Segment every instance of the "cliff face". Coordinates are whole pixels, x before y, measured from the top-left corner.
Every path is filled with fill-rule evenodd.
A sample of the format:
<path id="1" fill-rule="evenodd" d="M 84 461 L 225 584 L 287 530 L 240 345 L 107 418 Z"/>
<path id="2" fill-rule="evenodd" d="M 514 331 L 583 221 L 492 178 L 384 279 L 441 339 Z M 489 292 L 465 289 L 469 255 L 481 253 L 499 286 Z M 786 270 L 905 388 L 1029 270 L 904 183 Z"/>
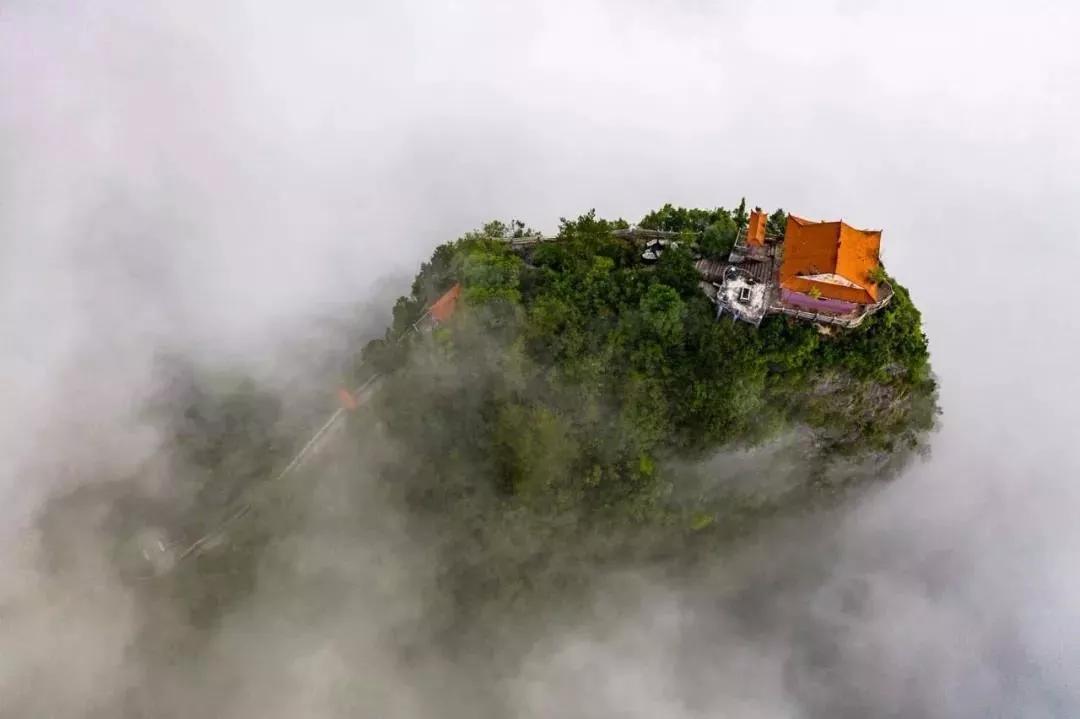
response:
<path id="1" fill-rule="evenodd" d="M 700 290 L 690 239 L 666 251 L 655 265 L 643 265 L 637 245 L 613 232 L 627 224 L 600 220 L 591 213 L 562 224 L 557 240 L 521 248 L 507 239 L 526 230 L 495 223 L 437 250 L 415 279 L 411 295 L 397 301 L 390 338 L 414 323 L 425 307 L 454 283 L 462 283 L 460 309 L 430 336 L 371 343 L 363 353 L 370 363 L 396 368 L 371 409 L 408 459 L 385 467 L 424 504 L 448 506 L 483 492 L 517 513 L 704 527 L 730 510 L 711 499 L 681 502 L 679 467 L 722 450 L 754 447 L 794 432 L 808 435 L 808 482 L 821 486 L 832 463 L 845 463 L 845 487 L 887 474 L 920 451 L 939 411 L 920 316 L 905 289 L 892 278 L 896 300 L 857 329 L 822 333 L 815 326 L 782 317 L 768 317 L 759 328 L 715 319 L 713 309 Z M 864 477 L 849 470 L 853 463 L 867 467 Z"/>

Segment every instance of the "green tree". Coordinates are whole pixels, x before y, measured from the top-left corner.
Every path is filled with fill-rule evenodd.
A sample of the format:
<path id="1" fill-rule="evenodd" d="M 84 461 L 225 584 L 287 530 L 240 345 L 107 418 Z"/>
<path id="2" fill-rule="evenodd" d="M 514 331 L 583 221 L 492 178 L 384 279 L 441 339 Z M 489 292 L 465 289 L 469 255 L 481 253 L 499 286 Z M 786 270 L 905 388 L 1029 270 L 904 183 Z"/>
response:
<path id="1" fill-rule="evenodd" d="M 728 213 L 723 212 L 718 219 L 708 226 L 703 233 L 699 244 L 699 248 L 702 254 L 709 257 L 726 257 L 730 252 L 735 242 L 738 230 L 737 222 Z"/>
<path id="2" fill-rule="evenodd" d="M 641 300 L 639 305 L 646 335 L 650 339 L 658 340 L 662 345 L 672 345 L 681 340 L 684 316 L 686 311 L 685 305 L 675 289 L 663 284 L 653 284 Z"/>
<path id="3" fill-rule="evenodd" d="M 766 225 L 766 235 L 770 237 L 782 237 L 786 234 L 787 214 L 782 208 L 777 210 L 768 217 Z"/>
<path id="4" fill-rule="evenodd" d="M 738 229 L 742 229 L 747 226 L 749 217 L 746 207 L 746 200 L 744 196 L 734 212 L 733 218 Z"/>

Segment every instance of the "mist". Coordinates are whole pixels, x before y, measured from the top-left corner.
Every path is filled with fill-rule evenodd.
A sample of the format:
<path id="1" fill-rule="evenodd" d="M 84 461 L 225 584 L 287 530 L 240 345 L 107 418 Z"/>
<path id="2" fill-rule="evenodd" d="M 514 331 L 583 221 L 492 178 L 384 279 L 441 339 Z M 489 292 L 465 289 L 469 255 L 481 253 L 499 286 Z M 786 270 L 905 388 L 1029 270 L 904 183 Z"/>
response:
<path id="1" fill-rule="evenodd" d="M 1075 360 L 1080 349 L 1066 271 L 1080 259 L 1069 210 L 1079 191 L 1079 9 L 1066 2 L 849 3 L 553 2 L 235 3 L 10 2 L 0 9 L 0 543 L 0 716 L 650 716 L 1071 716 L 1080 713 L 1080 587 L 1070 565 L 1080 544 Z M 160 388 L 155 364 L 164 351 L 256 375 L 299 413 L 333 406 L 328 370 L 356 337 L 382 333 L 392 301 L 433 247 L 490 220 L 518 218 L 542 230 L 586 210 L 634 221 L 658 205 L 731 206 L 744 196 L 752 204 L 884 229 L 883 260 L 908 287 L 924 315 L 945 414 L 929 459 L 839 512 L 783 524 L 692 578 L 673 579 L 649 567 L 599 578 L 586 602 L 554 605 L 529 618 L 492 615 L 483 653 L 450 654 L 439 645 L 445 620 L 432 538 L 404 521 L 393 493 L 365 478 L 393 444 L 373 435 L 363 448 L 329 453 L 308 474 L 312 495 L 280 521 L 281 536 L 260 559 L 250 591 L 211 626 L 190 626 L 174 604 L 131 584 L 113 564 L 105 527 L 114 479 L 134 476 L 138 494 L 170 498 L 171 475 L 154 463 L 165 439 L 141 408 Z"/>

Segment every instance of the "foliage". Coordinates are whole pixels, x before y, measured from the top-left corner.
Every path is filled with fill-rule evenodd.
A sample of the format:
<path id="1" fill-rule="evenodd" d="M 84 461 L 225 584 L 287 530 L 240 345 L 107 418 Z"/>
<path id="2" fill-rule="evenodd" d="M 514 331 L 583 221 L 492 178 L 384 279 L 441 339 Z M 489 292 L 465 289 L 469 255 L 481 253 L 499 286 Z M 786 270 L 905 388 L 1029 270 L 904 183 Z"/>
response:
<path id="1" fill-rule="evenodd" d="M 705 228 L 700 243 L 700 250 L 703 255 L 711 257 L 726 257 L 730 252 L 735 242 L 738 230 L 735 220 L 728 213 L 723 212 L 716 220 Z"/>
<path id="2" fill-rule="evenodd" d="M 671 206 L 670 202 L 661 208 L 646 215 L 639 224 L 641 228 L 677 232 L 684 231 L 701 232 L 724 216 L 731 217 L 722 207 L 714 210 L 692 209 Z"/>
<path id="3" fill-rule="evenodd" d="M 387 480 L 375 486 L 405 506 L 404 521 L 439 553 L 436 599 L 453 604 L 452 623 L 475 611 L 475 626 L 484 625 L 487 598 L 510 596 L 515 612 L 530 587 L 545 585 L 560 591 L 608 561 L 701 553 L 783 507 L 802 507 L 898 465 L 919 450 L 937 418 L 936 390 L 919 313 L 905 287 L 886 277 L 895 294 L 890 305 L 854 330 L 823 334 L 815 326 L 770 316 L 758 327 L 716 319 L 700 288 L 689 241 L 667 249 L 655 265 L 642 264 L 639 246 L 611 234 L 627 223 L 603 220 L 591 212 L 560 223 L 557 240 L 514 251 L 508 240 L 534 234 L 520 222 L 494 223 L 434 250 L 405 297 L 398 299 L 385 335 L 364 347 L 356 381 L 382 372 L 382 388 L 349 420 L 368 471 Z M 192 501 L 175 517 L 163 506 L 118 507 L 119 525 L 150 512 L 185 544 L 233 514 L 240 497 L 287 462 L 303 432 L 285 427 L 280 402 L 250 381 L 207 374 L 183 366 L 169 368 L 170 386 L 156 406 L 176 457 L 175 475 Z M 277 483 L 274 497 L 246 516 L 263 519 L 229 530 L 229 551 L 196 555 L 170 575 L 162 591 L 188 598 L 196 623 L 212 623 L 257 582 L 260 551 L 285 529 L 303 525 L 305 505 L 316 501 L 309 485 Z M 782 435 L 810 438 L 799 450 L 808 469 L 804 482 L 774 500 L 720 493 L 687 497 L 689 466 L 718 451 L 759 446 Z M 664 207 L 643 219 L 641 225 L 685 233 L 718 252 L 745 216 L 744 202 L 735 212 Z M 457 281 L 463 286 L 458 312 L 430 334 L 409 332 L 430 304 Z M 870 468 L 836 480 L 828 469 L 835 464 L 866 462 Z"/>
<path id="4" fill-rule="evenodd" d="M 213 506 L 225 506 L 249 484 L 260 480 L 290 446 L 281 425 L 282 407 L 280 399 L 247 377 L 205 371 L 180 358 L 162 356 L 159 360 L 161 374 L 168 374 L 169 381 L 162 393 L 151 404 L 151 410 L 168 435 L 176 460 L 187 471 L 179 474 L 195 484 L 199 503 L 206 512 Z"/>
<path id="5" fill-rule="evenodd" d="M 813 432 L 822 457 L 908 456 L 935 422 L 936 396 L 921 319 L 905 289 L 894 282 L 895 301 L 856 330 L 821 334 L 811 325 L 780 317 L 768 317 L 760 328 L 714 320 L 712 307 L 699 289 L 693 254 L 684 246 L 669 248 L 651 268 L 639 262 L 640 247 L 611 233 L 626 223 L 604 221 L 591 212 L 572 220 L 562 219 L 557 240 L 515 253 L 505 240 L 513 230 L 496 223 L 441 248 L 421 269 L 410 297 L 398 301 L 410 317 L 453 279 L 463 283 L 463 309 L 432 339 L 406 342 L 376 408 L 390 435 L 408 448 L 414 496 L 445 509 L 478 492 L 494 492 L 500 503 L 542 514 L 656 522 L 670 522 L 676 477 L 667 468 L 670 457 L 691 458 L 724 447 L 755 445 L 797 427 Z M 643 218 L 641 227 L 699 234 L 701 252 L 722 252 L 745 211 L 683 209 L 669 204 Z M 705 530 L 714 508 L 697 506 L 682 526 Z M 787 217 L 780 209 L 769 220 L 777 225 Z M 367 348 L 374 358 L 382 343 Z"/>
<path id="6" fill-rule="evenodd" d="M 733 214 L 733 218 L 735 221 L 738 228 L 741 229 L 745 228 L 748 224 L 749 216 L 746 210 L 746 202 L 745 197 L 741 199 L 739 204 Z"/>
<path id="7" fill-rule="evenodd" d="M 749 216 L 744 197 L 734 211 L 729 211 L 722 207 L 711 210 L 678 207 L 668 204 L 646 215 L 639 224 L 641 228 L 681 233 L 692 242 L 699 253 L 705 257 L 726 258 L 734 244 L 739 230 L 747 226 Z M 783 236 L 786 228 L 787 213 L 780 209 L 768 217 L 766 232 L 770 236 Z"/>
<path id="8" fill-rule="evenodd" d="M 768 217 L 766 224 L 766 235 L 770 237 L 783 237 L 786 231 L 787 217 L 787 213 L 782 209 L 778 209 Z"/>

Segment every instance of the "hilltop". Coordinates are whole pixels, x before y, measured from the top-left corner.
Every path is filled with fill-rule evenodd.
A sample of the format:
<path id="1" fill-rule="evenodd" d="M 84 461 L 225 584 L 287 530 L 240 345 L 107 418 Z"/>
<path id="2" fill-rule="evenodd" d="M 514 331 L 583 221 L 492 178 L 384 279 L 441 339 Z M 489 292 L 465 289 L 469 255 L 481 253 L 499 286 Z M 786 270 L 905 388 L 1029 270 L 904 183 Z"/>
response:
<path id="1" fill-rule="evenodd" d="M 521 516 L 654 525 L 683 530 L 728 530 L 751 514 L 771 513 L 782 506 L 834 497 L 847 488 L 890 475 L 921 450 L 937 416 L 936 391 L 920 314 L 905 288 L 881 269 L 880 281 L 892 290 L 892 302 L 850 330 L 778 315 L 766 316 L 758 326 L 717 317 L 716 306 L 702 290 L 701 259 L 728 254 L 746 214 L 722 210 L 685 210 L 668 206 L 644 218 L 639 226 L 675 230 L 683 241 L 668 243 L 655 262 L 647 263 L 626 221 L 606 221 L 590 213 L 561 222 L 557 235 L 545 242 L 523 242 L 534 234 L 522 225 L 494 223 L 436 249 L 393 310 L 393 327 L 363 350 L 364 365 L 390 373 L 369 411 L 402 454 L 384 466 L 418 505 L 443 512 L 488 496 L 491 508 Z M 723 490 L 686 497 L 683 468 L 725 453 L 771 446 L 795 436 L 805 472 L 797 485 L 750 503 Z M 460 286 L 459 309 L 430 334 L 395 342 L 444 292 Z M 768 217 L 770 227 L 783 221 L 783 212 Z"/>
<path id="2" fill-rule="evenodd" d="M 163 391 L 149 409 L 170 441 L 149 471 L 173 475 L 181 502 L 133 493 L 127 479 L 53 503 L 49 520 L 61 527 L 70 508 L 102 503 L 127 573 L 160 579 L 156 591 L 183 598 L 193 622 L 209 625 L 252 587 L 263 551 L 306 525 L 329 471 L 352 492 L 375 493 L 438 563 L 441 590 L 428 600 L 445 604 L 447 626 L 481 627 L 484 608 L 518 606 L 539 586 L 552 587 L 559 598 L 603 567 L 653 561 L 689 563 L 751 533 L 770 517 L 832 506 L 849 492 L 889 477 L 922 451 L 937 416 L 937 392 L 919 314 L 904 286 L 882 270 L 878 282 L 892 298 L 851 329 L 779 313 L 748 322 L 723 313 L 700 268 L 730 258 L 745 218 L 726 211 L 665 208 L 644 218 L 635 229 L 588 214 L 561 222 L 557 235 L 541 239 L 522 225 L 494 223 L 437 248 L 393 309 L 393 325 L 356 355 L 346 404 L 329 418 L 292 415 L 270 389 L 242 377 L 210 375 L 178 358 L 162 361 Z M 668 237 L 662 248 L 642 249 L 641 234 Z M 327 432 L 339 419 L 348 433 Z M 347 524 L 356 518 L 344 508 L 339 519 Z M 784 219 L 776 213 L 768 219 L 774 230 Z"/>

